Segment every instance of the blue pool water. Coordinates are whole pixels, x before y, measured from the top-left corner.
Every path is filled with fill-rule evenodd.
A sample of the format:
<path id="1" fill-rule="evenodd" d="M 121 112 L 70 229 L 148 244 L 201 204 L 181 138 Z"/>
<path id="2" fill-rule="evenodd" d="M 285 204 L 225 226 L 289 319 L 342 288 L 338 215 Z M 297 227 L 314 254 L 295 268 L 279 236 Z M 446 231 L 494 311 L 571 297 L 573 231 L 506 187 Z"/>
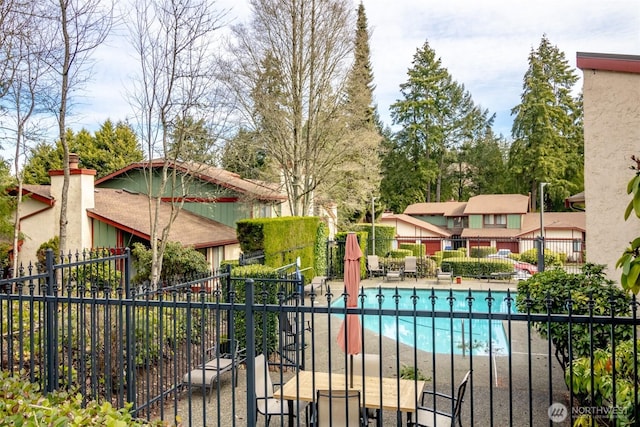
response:
<path id="1" fill-rule="evenodd" d="M 495 320 L 423 317 L 384 315 L 364 315 L 362 319 L 364 328 L 405 344 L 427 352 L 463 354 L 488 355 L 490 341 L 492 345 L 491 352 L 496 355 L 506 355 L 509 351 L 507 338 L 501 320 Z M 435 308 L 432 304 L 431 289 L 416 290 L 417 299 L 415 305 L 416 310 L 432 311 L 450 311 L 449 290 L 435 290 Z M 453 312 L 469 313 L 468 291 L 453 291 Z M 492 300 L 491 313 L 507 313 L 509 308 L 505 299 L 508 293 L 491 291 Z M 414 310 L 413 289 L 398 289 L 398 310 Z M 473 291 L 473 313 L 488 313 L 487 291 Z M 364 289 L 364 307 L 378 309 L 379 305 L 377 296 L 379 288 Z M 382 308 L 396 310 L 395 288 L 382 288 L 383 299 Z M 345 301 L 341 298 L 331 306 L 343 307 Z M 515 301 L 512 301 L 510 309 L 512 314 L 516 312 Z M 515 299 L 515 292 L 510 296 Z"/>

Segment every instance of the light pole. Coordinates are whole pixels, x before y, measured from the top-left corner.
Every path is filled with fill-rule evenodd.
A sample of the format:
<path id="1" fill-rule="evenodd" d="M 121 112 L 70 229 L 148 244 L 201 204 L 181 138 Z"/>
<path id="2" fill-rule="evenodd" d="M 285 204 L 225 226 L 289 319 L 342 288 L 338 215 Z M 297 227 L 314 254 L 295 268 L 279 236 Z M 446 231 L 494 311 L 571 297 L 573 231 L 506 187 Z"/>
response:
<path id="1" fill-rule="evenodd" d="M 541 182 L 540 185 L 540 237 L 538 259 L 538 271 L 544 271 L 544 259 L 545 245 L 544 238 L 545 240 L 544 231 L 544 187 L 549 184 L 545 182 Z"/>
<path id="2" fill-rule="evenodd" d="M 544 187 L 549 184 L 545 182 L 541 182 L 540 185 L 540 237 L 544 239 Z"/>
<path id="3" fill-rule="evenodd" d="M 372 232 L 372 255 L 375 255 L 375 245 L 376 247 L 375 238 L 375 199 L 377 198 L 372 196 L 371 203 L 371 212 Z"/>

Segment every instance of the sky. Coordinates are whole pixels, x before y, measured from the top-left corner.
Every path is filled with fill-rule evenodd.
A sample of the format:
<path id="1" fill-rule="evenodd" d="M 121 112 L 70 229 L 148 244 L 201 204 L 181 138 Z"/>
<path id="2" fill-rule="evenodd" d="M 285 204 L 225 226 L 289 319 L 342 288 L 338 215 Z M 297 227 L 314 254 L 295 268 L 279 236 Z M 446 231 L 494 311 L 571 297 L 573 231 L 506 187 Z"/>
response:
<path id="1" fill-rule="evenodd" d="M 419 0 L 363 0 L 370 30 L 371 59 L 376 87 L 374 97 L 383 122 L 390 126 L 389 106 L 402 97 L 398 88 L 407 80 L 407 71 L 417 50 L 427 42 L 456 81 L 464 85 L 476 104 L 496 115 L 493 131 L 510 139 L 512 122 L 511 109 L 520 102 L 523 78 L 528 66 L 528 56 L 532 49 L 536 49 L 544 35 L 563 52 L 569 64 L 580 78 L 576 91 L 582 88 L 582 71 L 576 68 L 576 52 L 583 52 L 640 55 L 640 1 L 636 0 Z M 78 102 L 72 128 L 94 130 L 109 117 L 115 121 L 129 118 L 131 113 L 125 97 L 128 78 L 135 69 L 135 65 L 123 51 L 124 47 L 112 42 L 96 51 L 92 82 L 86 86 L 86 95 Z M 250 12 L 248 0 L 216 0 L 216 4 L 229 10 L 228 18 L 231 23 L 245 22 Z M 360 1 L 353 0 L 354 11 Z"/>

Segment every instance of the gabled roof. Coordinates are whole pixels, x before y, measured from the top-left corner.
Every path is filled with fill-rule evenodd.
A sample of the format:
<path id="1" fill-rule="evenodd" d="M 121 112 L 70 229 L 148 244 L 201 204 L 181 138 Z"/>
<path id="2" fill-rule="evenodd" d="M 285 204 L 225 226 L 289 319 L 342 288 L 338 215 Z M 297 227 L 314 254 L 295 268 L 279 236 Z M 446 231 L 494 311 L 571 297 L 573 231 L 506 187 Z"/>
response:
<path id="1" fill-rule="evenodd" d="M 222 169 L 195 162 L 177 162 L 169 164 L 169 166 L 181 172 L 193 175 L 197 178 L 205 182 L 209 182 L 234 191 L 246 196 L 255 198 L 264 201 L 283 201 L 287 199 L 287 196 L 281 192 L 278 184 L 255 180 L 249 180 L 241 178 L 238 174 Z M 95 186 L 133 170 L 148 169 L 150 166 L 154 168 L 162 168 L 164 164 L 164 160 L 160 159 L 155 159 L 150 162 L 139 162 L 133 163 L 124 168 L 114 172 L 95 181 Z"/>
<path id="2" fill-rule="evenodd" d="M 451 216 L 463 216 L 465 207 L 468 204 L 464 202 L 454 202 L 451 201 L 447 202 L 417 203 L 410 205 L 405 209 L 404 214 L 409 215 L 440 215 L 448 217 Z"/>
<path id="3" fill-rule="evenodd" d="M 51 194 L 51 190 L 50 185 L 44 185 L 24 184 L 22 190 L 22 196 L 28 196 L 49 206 L 54 206 L 55 200 Z M 10 194 L 15 195 L 17 192 L 17 187 L 11 188 Z"/>
<path id="4" fill-rule="evenodd" d="M 528 212 L 529 202 L 529 197 L 518 194 L 494 194 L 492 195 L 479 195 L 470 198 L 464 211 L 465 215 L 480 214 L 524 214 Z"/>
<path id="5" fill-rule="evenodd" d="M 123 190 L 104 188 L 95 189 L 95 207 L 87 211 L 90 217 L 147 240 L 150 238 L 150 224 L 148 199 L 146 195 L 128 192 Z M 192 246 L 196 248 L 211 247 L 237 243 L 236 233 L 234 229 L 221 223 L 193 214 L 183 209 L 177 217 L 169 235 L 169 240 L 178 242 L 185 246 Z M 163 203 L 160 207 L 160 222 L 166 225 L 171 214 L 171 205 Z"/>
<path id="6" fill-rule="evenodd" d="M 582 232 L 586 232 L 586 217 L 585 212 L 544 212 L 543 217 L 545 229 L 572 229 Z M 540 217 L 539 213 L 529 213 L 523 216 L 522 225 L 519 235 L 527 234 L 535 231 L 540 230 Z"/>
<path id="7" fill-rule="evenodd" d="M 439 235 L 443 237 L 450 237 L 451 233 L 447 229 L 434 225 L 422 220 L 417 219 L 409 215 L 404 214 L 400 214 L 384 213 L 380 221 L 383 222 L 403 222 L 419 228 Z"/>

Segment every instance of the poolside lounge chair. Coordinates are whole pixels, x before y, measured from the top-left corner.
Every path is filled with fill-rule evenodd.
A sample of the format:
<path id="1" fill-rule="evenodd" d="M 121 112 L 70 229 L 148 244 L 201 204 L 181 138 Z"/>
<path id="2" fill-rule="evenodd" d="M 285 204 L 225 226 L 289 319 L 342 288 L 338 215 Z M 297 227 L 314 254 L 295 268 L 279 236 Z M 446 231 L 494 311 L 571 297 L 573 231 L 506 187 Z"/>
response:
<path id="1" fill-rule="evenodd" d="M 384 276 L 384 268 L 381 267 L 379 263 L 379 257 L 376 255 L 367 255 L 367 269 L 369 277 L 373 277 L 377 275 L 380 276 Z"/>
<path id="2" fill-rule="evenodd" d="M 453 281 L 453 275 L 452 271 L 444 271 L 439 267 L 436 271 L 436 278 L 438 283 L 441 280 L 446 280 L 450 282 L 451 284 Z"/>
<path id="3" fill-rule="evenodd" d="M 214 383 L 223 373 L 231 372 L 234 386 L 238 385 L 237 370 L 238 365 L 244 361 L 244 351 L 238 350 L 238 345 L 236 340 L 230 341 L 229 353 L 221 353 L 218 356 L 215 346 L 207 352 L 210 359 L 203 365 L 199 365 L 184 375 L 183 380 L 183 386 L 192 388 L 196 387 L 200 387 L 205 394 L 209 389 L 209 402 L 213 393 Z"/>
<path id="4" fill-rule="evenodd" d="M 314 425 L 318 427 L 357 427 L 366 425 L 361 415 L 360 404 L 360 390 L 355 390 L 334 389 L 330 390 L 318 390 L 316 403 L 317 407 L 316 415 L 317 419 Z"/>
<path id="5" fill-rule="evenodd" d="M 417 257 L 415 256 L 406 256 L 404 262 L 404 266 L 403 270 L 405 277 L 408 273 L 409 274 L 413 275 L 417 282 Z"/>
<path id="6" fill-rule="evenodd" d="M 421 406 L 418 406 L 417 411 L 411 414 L 408 425 L 418 427 L 451 426 L 457 422 L 458 426 L 462 427 L 461 418 L 461 408 L 468 381 L 471 375 L 470 369 L 466 374 L 458 387 L 456 397 L 451 396 L 433 391 L 423 391 Z M 449 403 L 443 403 L 438 405 L 438 407 L 451 407 L 450 402 L 453 402 L 453 413 L 444 412 L 425 407 L 425 400 L 428 396 L 432 396 L 431 400 L 436 398 L 449 400 Z"/>

